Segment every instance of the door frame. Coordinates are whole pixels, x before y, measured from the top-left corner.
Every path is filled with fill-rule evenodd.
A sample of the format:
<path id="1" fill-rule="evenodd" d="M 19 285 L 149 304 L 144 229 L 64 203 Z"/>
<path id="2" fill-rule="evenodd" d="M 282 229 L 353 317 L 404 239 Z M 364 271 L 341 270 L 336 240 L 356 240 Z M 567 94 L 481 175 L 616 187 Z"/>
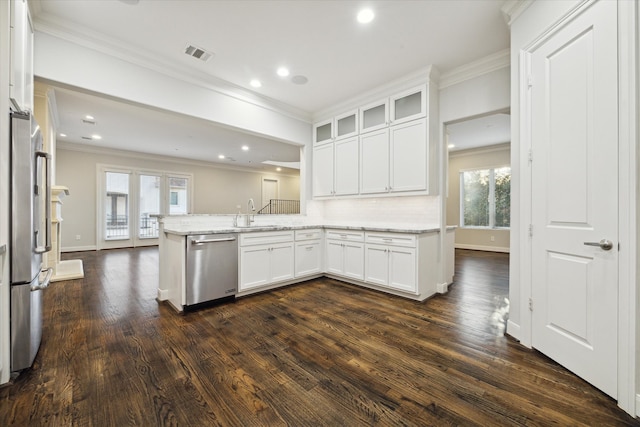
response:
<path id="1" fill-rule="evenodd" d="M 637 119 L 640 96 L 638 92 L 637 61 L 639 8 L 636 2 L 618 1 L 618 49 L 619 109 L 618 130 L 619 166 L 618 170 L 619 196 L 618 215 L 619 227 L 617 239 L 620 243 L 618 288 L 619 286 L 617 339 L 618 345 L 618 406 L 633 416 L 640 415 L 640 396 L 636 392 L 638 357 L 636 350 L 638 307 L 637 297 L 638 267 L 636 263 L 639 239 L 638 234 L 638 204 L 640 200 L 638 180 L 637 146 L 639 133 Z M 532 342 L 532 313 L 529 309 L 529 300 L 532 294 L 531 268 L 532 246 L 529 236 L 529 226 L 532 222 L 532 182 L 529 152 L 531 145 L 530 135 L 531 115 L 528 81 L 531 53 L 543 40 L 594 4 L 596 0 L 579 1 L 559 19 L 522 48 L 512 46 L 513 51 L 520 54 L 512 59 L 512 73 L 514 92 L 512 138 L 512 174 L 517 180 L 514 186 L 520 194 L 516 201 L 512 196 L 512 224 L 517 221 L 512 234 L 512 283 L 517 281 L 520 285 L 510 287 L 510 297 L 520 317 L 508 323 L 509 333 L 530 349 Z"/>

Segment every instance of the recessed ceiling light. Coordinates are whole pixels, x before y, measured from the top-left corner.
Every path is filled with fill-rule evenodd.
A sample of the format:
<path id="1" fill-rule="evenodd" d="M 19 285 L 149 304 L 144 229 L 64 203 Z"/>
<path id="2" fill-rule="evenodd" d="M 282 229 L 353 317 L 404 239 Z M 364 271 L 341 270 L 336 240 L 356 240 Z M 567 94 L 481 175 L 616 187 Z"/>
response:
<path id="1" fill-rule="evenodd" d="M 289 76 L 290 72 L 288 68 L 284 67 L 280 67 L 277 71 L 277 74 L 282 77 L 286 77 Z"/>
<path id="2" fill-rule="evenodd" d="M 243 151 L 248 151 L 249 149 L 250 148 L 246 145 L 244 145 L 241 147 Z"/>
<path id="3" fill-rule="evenodd" d="M 279 166 L 277 169 L 276 167 L 276 171 L 278 171 L 278 172 L 282 170 Z"/>
<path id="4" fill-rule="evenodd" d="M 93 134 L 92 136 L 91 134 L 91 138 L 94 140 L 101 140 L 102 138 L 101 136 L 97 134 Z"/>
<path id="5" fill-rule="evenodd" d="M 375 16 L 372 10 L 370 9 L 363 9 L 358 13 L 357 18 L 358 22 L 364 24 L 369 23 L 373 20 Z"/>
<path id="6" fill-rule="evenodd" d="M 455 144 L 448 144 L 448 148 L 450 149 L 455 147 Z"/>
<path id="7" fill-rule="evenodd" d="M 60 133 L 59 136 L 62 137 L 66 137 L 67 135 L 63 133 Z"/>
<path id="8" fill-rule="evenodd" d="M 225 159 L 225 156 L 221 154 L 217 156 L 219 157 L 217 158 L 221 159 Z"/>
<path id="9" fill-rule="evenodd" d="M 250 85 L 255 88 L 258 88 L 262 86 L 261 82 L 259 80 L 255 79 L 254 79 L 250 81 Z"/>
<path id="10" fill-rule="evenodd" d="M 85 115 L 85 119 L 90 120 L 94 120 L 94 117 L 91 115 Z"/>

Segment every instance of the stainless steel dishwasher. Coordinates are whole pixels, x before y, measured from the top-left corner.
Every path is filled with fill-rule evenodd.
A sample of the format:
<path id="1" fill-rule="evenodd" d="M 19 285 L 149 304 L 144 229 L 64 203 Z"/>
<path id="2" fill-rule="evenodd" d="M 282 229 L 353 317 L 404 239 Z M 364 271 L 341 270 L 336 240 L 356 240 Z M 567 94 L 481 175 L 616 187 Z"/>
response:
<path id="1" fill-rule="evenodd" d="M 212 234 L 208 235 L 193 235 L 187 237 L 186 242 L 187 269 L 186 274 L 186 307 L 224 298 L 234 298 L 237 292 L 238 274 L 238 243 L 236 234 Z"/>

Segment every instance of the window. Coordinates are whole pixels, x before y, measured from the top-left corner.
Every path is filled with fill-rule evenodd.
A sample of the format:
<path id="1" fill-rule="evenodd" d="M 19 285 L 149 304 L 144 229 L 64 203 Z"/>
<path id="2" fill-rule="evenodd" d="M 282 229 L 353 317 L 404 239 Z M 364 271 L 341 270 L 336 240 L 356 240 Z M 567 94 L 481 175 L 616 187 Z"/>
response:
<path id="1" fill-rule="evenodd" d="M 461 226 L 466 227 L 495 228 L 508 228 L 510 224 L 510 167 L 464 171 L 460 173 L 461 203 Z"/>
<path id="2" fill-rule="evenodd" d="M 176 214 L 188 214 L 188 178 L 172 175 L 173 176 L 168 176 L 170 205 L 169 208 L 169 214 L 175 215 Z"/>

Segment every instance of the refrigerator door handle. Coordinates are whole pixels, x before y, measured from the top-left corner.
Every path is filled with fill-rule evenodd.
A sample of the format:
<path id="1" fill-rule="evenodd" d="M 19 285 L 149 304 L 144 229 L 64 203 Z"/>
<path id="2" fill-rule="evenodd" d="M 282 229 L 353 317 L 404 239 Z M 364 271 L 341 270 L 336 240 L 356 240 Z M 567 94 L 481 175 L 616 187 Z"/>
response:
<path id="1" fill-rule="evenodd" d="M 35 285 L 31 285 L 31 292 L 44 289 L 48 287 L 53 274 L 53 268 L 48 268 L 40 271 L 42 272 L 40 273 L 45 272 L 47 273 L 44 280 Z"/>
<path id="2" fill-rule="evenodd" d="M 36 158 L 44 158 L 46 166 L 45 185 L 45 247 L 39 246 L 37 240 L 36 242 L 35 253 L 44 253 L 50 251 L 52 247 L 51 238 L 51 165 L 51 154 L 41 151 L 36 151 L 35 154 Z"/>

